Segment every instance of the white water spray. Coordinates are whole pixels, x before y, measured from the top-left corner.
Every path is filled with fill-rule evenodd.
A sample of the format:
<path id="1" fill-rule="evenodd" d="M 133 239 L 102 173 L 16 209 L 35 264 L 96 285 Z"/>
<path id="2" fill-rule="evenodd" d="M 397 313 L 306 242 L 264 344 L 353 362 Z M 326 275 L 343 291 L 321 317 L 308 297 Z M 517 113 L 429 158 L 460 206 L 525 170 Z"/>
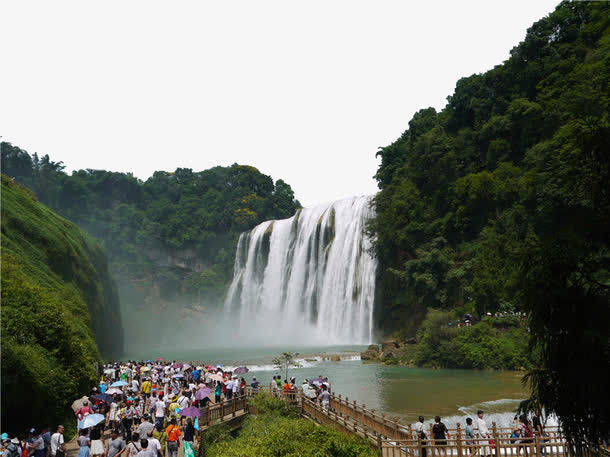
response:
<path id="1" fill-rule="evenodd" d="M 371 244 L 365 232 L 366 223 L 373 213 L 370 197 L 354 197 L 302 210 L 289 219 L 264 222 L 240 236 L 236 254 L 233 280 L 227 294 L 225 307 L 232 321 L 238 320 L 242 330 L 259 335 L 262 343 L 268 342 L 276 336 L 301 344 L 367 344 L 373 341 L 373 309 L 375 289 L 376 260 L 370 253 Z"/>

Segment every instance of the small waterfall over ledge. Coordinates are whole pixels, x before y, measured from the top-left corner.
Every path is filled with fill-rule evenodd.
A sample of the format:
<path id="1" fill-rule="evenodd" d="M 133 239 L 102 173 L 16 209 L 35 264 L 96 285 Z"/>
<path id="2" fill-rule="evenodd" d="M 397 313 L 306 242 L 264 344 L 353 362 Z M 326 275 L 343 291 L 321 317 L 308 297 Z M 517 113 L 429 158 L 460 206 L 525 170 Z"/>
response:
<path id="1" fill-rule="evenodd" d="M 316 345 L 347 344 L 368 344 L 373 340 L 373 310 L 377 261 L 370 253 L 371 244 L 365 232 L 366 221 L 373 215 L 370 195 L 345 199 L 302 210 L 289 219 L 264 222 L 240 236 L 235 259 L 234 276 L 225 300 L 225 309 L 234 325 L 238 322 L 242 331 L 257 335 L 261 343 L 276 341 L 279 337 L 283 342 Z"/>

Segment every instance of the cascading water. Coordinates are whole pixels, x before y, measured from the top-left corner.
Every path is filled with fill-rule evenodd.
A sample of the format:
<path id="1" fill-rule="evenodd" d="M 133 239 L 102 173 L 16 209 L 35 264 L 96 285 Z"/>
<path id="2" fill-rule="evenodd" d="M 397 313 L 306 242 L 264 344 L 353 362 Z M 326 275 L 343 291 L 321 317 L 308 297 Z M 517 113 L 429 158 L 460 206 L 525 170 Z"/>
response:
<path id="1" fill-rule="evenodd" d="M 371 197 L 354 197 L 302 210 L 289 219 L 264 222 L 240 236 L 236 254 L 233 280 L 227 294 L 225 308 L 232 322 L 238 321 L 242 331 L 259 337 L 261 342 L 275 342 L 279 338 L 286 342 L 315 345 L 328 344 L 365 344 L 373 341 L 373 309 L 375 288 L 376 260 L 370 253 L 371 244 L 365 232 L 365 224 L 372 215 Z"/>

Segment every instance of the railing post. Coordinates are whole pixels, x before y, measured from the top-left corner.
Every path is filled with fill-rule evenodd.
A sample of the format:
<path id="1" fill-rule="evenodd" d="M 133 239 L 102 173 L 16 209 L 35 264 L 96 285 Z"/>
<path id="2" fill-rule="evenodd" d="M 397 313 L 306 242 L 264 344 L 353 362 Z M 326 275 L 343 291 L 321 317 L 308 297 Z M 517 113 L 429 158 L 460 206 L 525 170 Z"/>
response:
<path id="1" fill-rule="evenodd" d="M 499 444 L 500 446 L 496 422 L 492 422 L 492 434 L 494 439 L 494 443 L 496 451 L 496 455 L 500 456 Z M 490 450 L 493 456 L 494 453 L 492 447 Z"/>
<path id="2" fill-rule="evenodd" d="M 540 447 L 539 443 L 540 443 L 539 435 L 536 433 L 534 436 L 535 451 L 534 452 L 535 455 L 538 456 L 540 455 Z"/>
<path id="3" fill-rule="evenodd" d="M 462 449 L 461 430 L 461 425 L 458 421 L 457 425 L 456 438 L 458 457 L 462 457 L 463 454 Z"/>

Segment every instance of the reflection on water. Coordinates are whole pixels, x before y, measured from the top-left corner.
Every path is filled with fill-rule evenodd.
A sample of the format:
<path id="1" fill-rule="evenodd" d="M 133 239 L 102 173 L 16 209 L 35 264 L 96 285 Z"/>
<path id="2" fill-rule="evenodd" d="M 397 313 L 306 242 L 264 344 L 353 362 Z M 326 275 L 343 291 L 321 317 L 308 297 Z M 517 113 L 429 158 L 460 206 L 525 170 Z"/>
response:
<path id="1" fill-rule="evenodd" d="M 438 414 L 449 428 L 459 421 L 464 425 L 466 416 L 474 417 L 478 408 L 485 410 L 488 422 L 496 421 L 499 425 L 511 423 L 513 413 L 521 400 L 527 397 L 527 393 L 521 382 L 522 374 L 517 372 L 507 372 L 460 370 L 441 370 L 394 366 L 386 366 L 354 360 L 344 360 L 336 362 L 321 360 L 324 355 L 345 353 L 363 350 L 361 346 L 337 346 L 333 347 L 285 348 L 214 348 L 191 350 L 171 350 L 134 354 L 129 358 L 152 359 L 161 356 L 169 360 L 198 360 L 215 365 L 221 363 L 228 367 L 246 365 L 252 370 L 244 376 L 248 384 L 254 375 L 263 384 L 268 384 L 275 374 L 285 375 L 272 367 L 271 359 L 282 352 L 289 351 L 317 355 L 309 360 L 300 359 L 303 367 L 290 369 L 289 376 L 296 376 L 298 386 L 303 380 L 319 376 L 328 377 L 335 392 L 377 411 L 386 413 L 389 418 L 395 418 L 404 423 L 414 423 L 421 414 L 429 421 Z"/>

